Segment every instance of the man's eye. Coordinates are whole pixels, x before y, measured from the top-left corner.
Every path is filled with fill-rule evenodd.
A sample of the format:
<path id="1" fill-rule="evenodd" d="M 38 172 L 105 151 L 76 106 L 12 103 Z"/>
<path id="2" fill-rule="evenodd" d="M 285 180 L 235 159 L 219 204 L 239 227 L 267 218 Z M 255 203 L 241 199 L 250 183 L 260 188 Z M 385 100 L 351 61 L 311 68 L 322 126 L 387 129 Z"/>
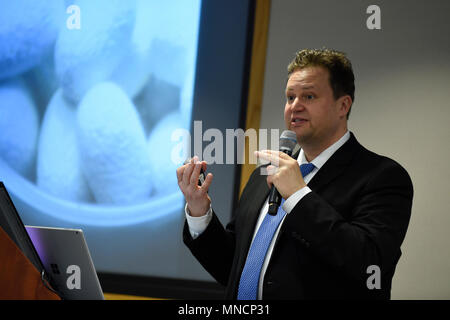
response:
<path id="1" fill-rule="evenodd" d="M 293 96 L 287 96 L 287 101 L 291 102 L 294 101 L 295 97 Z"/>
<path id="2" fill-rule="evenodd" d="M 312 94 L 306 94 L 305 96 L 304 94 L 304 99 L 307 100 L 312 100 L 316 97 Z"/>

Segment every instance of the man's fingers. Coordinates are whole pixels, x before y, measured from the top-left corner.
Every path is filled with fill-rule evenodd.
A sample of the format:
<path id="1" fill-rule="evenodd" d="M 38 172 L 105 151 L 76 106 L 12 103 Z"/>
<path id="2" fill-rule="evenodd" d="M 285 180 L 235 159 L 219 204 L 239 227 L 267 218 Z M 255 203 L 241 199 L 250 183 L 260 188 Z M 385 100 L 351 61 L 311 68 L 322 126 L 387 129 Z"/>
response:
<path id="1" fill-rule="evenodd" d="M 208 174 L 205 179 L 204 183 L 202 185 L 201 189 L 206 193 L 208 191 L 209 187 L 211 184 L 213 179 L 213 175 L 212 173 L 208 173 Z"/>
<path id="2" fill-rule="evenodd" d="M 267 184 L 269 188 L 270 189 L 271 189 L 273 184 L 272 179 L 273 178 L 272 175 L 268 175 L 266 179 Z"/>
<path id="3" fill-rule="evenodd" d="M 268 167 L 267 165 L 267 174 L 269 175 L 273 175 L 277 173 L 278 171 L 278 167 L 273 165 L 269 165 Z"/>
<path id="4" fill-rule="evenodd" d="M 279 170 L 278 166 L 270 165 L 268 166 L 267 167 L 267 174 L 268 174 L 267 178 L 267 182 L 269 189 L 272 187 L 273 183 L 274 176 Z"/>
<path id="5" fill-rule="evenodd" d="M 261 151 L 256 151 L 258 152 L 270 155 L 281 158 L 285 160 L 287 160 L 291 158 L 289 155 L 281 151 L 267 150 L 259 150 Z"/>
<path id="6" fill-rule="evenodd" d="M 263 150 L 265 151 L 255 151 L 255 155 L 260 158 L 278 166 L 284 165 L 286 160 L 286 159 L 283 158 L 287 155 L 282 152 L 276 152 L 268 150 Z M 285 156 L 282 156 L 280 155 L 283 154 Z"/>
<path id="7" fill-rule="evenodd" d="M 176 169 L 177 180 L 179 184 L 182 182 L 183 178 L 183 174 L 186 166 L 184 165 Z"/>
<path id="8" fill-rule="evenodd" d="M 186 186 L 190 184 L 190 178 L 193 170 L 195 166 L 192 162 L 190 163 L 189 163 L 184 171 L 183 176 L 183 182 Z"/>
<path id="9" fill-rule="evenodd" d="M 201 164 L 202 162 L 202 168 L 204 172 L 205 172 L 207 168 L 207 164 L 206 161 L 202 161 Z"/>
<path id="10" fill-rule="evenodd" d="M 203 165 L 199 162 L 194 165 L 194 168 L 190 178 L 190 182 L 191 186 L 194 185 L 196 186 L 198 182 L 199 177 L 202 166 Z"/>
<path id="11" fill-rule="evenodd" d="M 258 152 L 260 152 L 264 154 L 270 155 L 274 157 L 280 158 L 284 160 L 288 160 L 292 158 L 287 154 L 281 151 L 267 150 L 262 150 Z"/>

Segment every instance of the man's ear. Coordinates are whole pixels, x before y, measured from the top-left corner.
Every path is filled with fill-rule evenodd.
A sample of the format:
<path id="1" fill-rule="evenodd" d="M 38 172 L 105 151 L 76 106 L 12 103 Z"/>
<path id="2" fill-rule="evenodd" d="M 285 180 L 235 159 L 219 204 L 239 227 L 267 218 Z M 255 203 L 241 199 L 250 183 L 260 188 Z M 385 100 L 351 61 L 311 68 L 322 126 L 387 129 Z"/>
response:
<path id="1" fill-rule="evenodd" d="M 337 103 L 338 108 L 340 109 L 338 111 L 341 117 L 347 117 L 353 102 L 350 96 L 349 95 L 345 95 L 338 98 Z"/>

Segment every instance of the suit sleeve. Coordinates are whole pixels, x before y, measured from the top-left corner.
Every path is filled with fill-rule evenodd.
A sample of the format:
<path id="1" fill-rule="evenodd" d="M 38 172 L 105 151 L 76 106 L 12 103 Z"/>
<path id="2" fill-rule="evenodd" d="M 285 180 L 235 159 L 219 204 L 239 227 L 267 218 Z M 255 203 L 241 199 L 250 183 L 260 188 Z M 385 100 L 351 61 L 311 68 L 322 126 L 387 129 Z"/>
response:
<path id="1" fill-rule="evenodd" d="M 300 200 L 286 219 L 287 227 L 301 236 L 306 242 L 311 253 L 339 272 L 343 272 L 348 276 L 357 280 L 365 282 L 368 276 L 367 267 L 371 265 L 379 265 L 382 275 L 392 273 L 398 260 L 401 244 L 405 236 L 411 213 L 413 190 L 412 183 L 406 171 L 395 162 L 389 160 L 388 164 L 373 172 L 368 182 L 359 194 L 350 214 L 345 215 L 351 219 L 344 219 L 343 215 L 313 191 L 308 194 Z"/>
<path id="2" fill-rule="evenodd" d="M 186 221 L 185 223 L 183 233 L 183 240 L 185 244 L 200 263 L 220 284 L 226 286 L 228 281 L 233 259 L 235 247 L 235 238 L 233 229 L 233 223 L 229 224 L 226 230 L 221 224 L 217 216 L 213 211 L 212 219 L 203 233 L 202 233 L 194 240 L 191 235 Z"/>

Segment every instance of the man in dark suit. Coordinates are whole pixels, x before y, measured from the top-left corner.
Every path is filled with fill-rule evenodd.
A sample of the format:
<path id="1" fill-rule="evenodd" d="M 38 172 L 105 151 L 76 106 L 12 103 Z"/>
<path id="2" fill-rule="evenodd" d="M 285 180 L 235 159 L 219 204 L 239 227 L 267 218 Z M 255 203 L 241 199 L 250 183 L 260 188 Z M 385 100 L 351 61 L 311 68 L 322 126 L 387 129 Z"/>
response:
<path id="1" fill-rule="evenodd" d="M 215 214 L 207 192 L 213 177 L 209 173 L 201 187 L 197 183 L 201 168 L 206 169 L 206 163 L 195 160 L 177 169 L 178 184 L 186 199 L 186 222 L 183 234 L 184 241 L 196 258 L 215 279 L 226 287 L 226 299 L 389 299 L 392 279 L 401 252 L 400 247 L 406 234 L 411 212 L 413 189 L 409 174 L 396 162 L 365 149 L 347 128 L 347 121 L 354 98 L 354 77 L 351 64 L 344 54 L 333 50 L 300 50 L 289 66 L 284 117 L 288 129 L 294 131 L 301 150 L 292 156 L 269 150 L 257 152 L 258 157 L 276 164 L 265 167 L 273 174 L 263 175 L 260 167 L 253 172 L 241 196 L 238 208 L 231 222 L 224 229 Z M 268 193 L 273 184 L 284 199 L 276 216 L 268 215 Z"/>

